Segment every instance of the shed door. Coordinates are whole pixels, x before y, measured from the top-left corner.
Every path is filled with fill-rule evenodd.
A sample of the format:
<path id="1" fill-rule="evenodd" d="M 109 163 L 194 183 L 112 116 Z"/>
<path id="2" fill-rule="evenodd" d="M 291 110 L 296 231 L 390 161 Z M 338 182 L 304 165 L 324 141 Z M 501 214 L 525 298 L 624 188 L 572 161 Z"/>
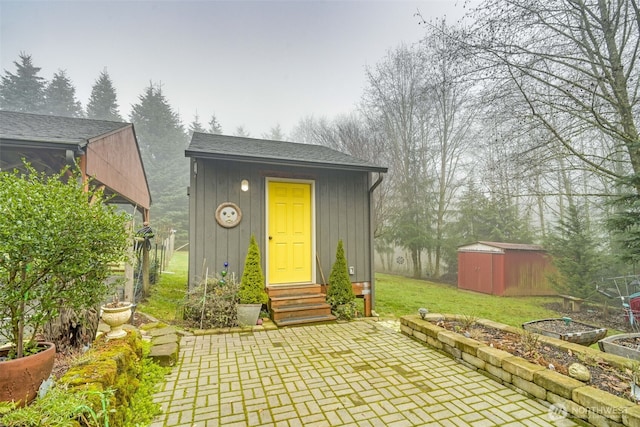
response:
<path id="1" fill-rule="evenodd" d="M 489 294 L 492 294 L 493 290 L 493 267 L 492 263 L 493 255 L 490 253 L 468 252 L 464 254 L 464 265 L 459 267 L 464 268 L 464 283 L 459 284 L 461 288 Z"/>
<path id="2" fill-rule="evenodd" d="M 268 181 L 268 275 L 268 284 L 310 283 L 312 278 L 312 240 L 311 183 Z"/>

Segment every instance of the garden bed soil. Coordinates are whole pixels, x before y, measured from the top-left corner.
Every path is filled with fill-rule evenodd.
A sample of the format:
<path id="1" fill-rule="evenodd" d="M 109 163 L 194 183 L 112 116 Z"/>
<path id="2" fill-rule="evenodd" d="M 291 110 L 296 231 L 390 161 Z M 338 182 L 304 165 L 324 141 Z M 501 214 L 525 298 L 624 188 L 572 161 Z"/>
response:
<path id="1" fill-rule="evenodd" d="M 580 333 L 589 332 L 595 329 L 600 329 L 600 328 L 571 320 L 566 322 L 562 319 L 543 319 L 545 320 L 536 321 L 535 326 L 543 330 L 548 331 L 557 335 L 562 335 L 572 333 Z"/>
<path id="2" fill-rule="evenodd" d="M 634 329 L 630 324 L 621 307 L 614 304 L 605 308 L 601 306 L 589 305 L 583 305 L 579 312 L 572 312 L 563 309 L 563 304 L 559 302 L 556 302 L 545 305 L 547 309 L 558 312 L 563 317 L 568 317 L 578 321 L 602 326 L 609 330 L 609 335 L 613 335 L 611 331 L 622 331 L 626 333 L 640 332 L 638 326 Z M 640 338 L 632 338 L 624 340 L 616 340 L 616 344 L 623 345 L 636 349 L 640 344 Z"/>
<path id="3" fill-rule="evenodd" d="M 640 336 L 636 336 L 638 337 L 633 337 L 621 339 L 616 339 L 615 343 L 622 346 L 636 350 L 640 350 Z"/>
<path id="4" fill-rule="evenodd" d="M 559 318 L 545 319 L 527 322 L 522 325 L 522 328 L 528 331 L 574 343 L 587 346 L 594 344 L 607 335 L 607 328 L 600 327 L 583 323 L 566 317 L 564 318 Z"/>
<path id="5" fill-rule="evenodd" d="M 529 361 L 556 371 L 567 376 L 569 366 L 573 363 L 579 363 L 585 366 L 591 373 L 590 385 L 617 396 L 631 400 L 631 390 L 630 385 L 633 374 L 629 371 L 623 372 L 599 360 L 587 358 L 569 351 L 564 351 L 554 346 L 536 340 L 537 335 L 531 334 L 525 331 L 521 334 L 505 331 L 476 323 L 466 329 L 464 322 L 453 320 L 445 320 L 435 323 L 439 326 L 451 331 L 457 332 L 498 349 L 503 350 Z"/>
<path id="6" fill-rule="evenodd" d="M 636 332 L 630 325 L 628 320 L 624 316 L 624 312 L 618 303 L 606 307 L 583 303 L 580 311 L 576 312 L 564 309 L 561 302 L 553 302 L 543 306 L 547 309 L 558 313 L 559 317 L 568 317 L 577 321 L 606 328 L 610 331 Z"/>

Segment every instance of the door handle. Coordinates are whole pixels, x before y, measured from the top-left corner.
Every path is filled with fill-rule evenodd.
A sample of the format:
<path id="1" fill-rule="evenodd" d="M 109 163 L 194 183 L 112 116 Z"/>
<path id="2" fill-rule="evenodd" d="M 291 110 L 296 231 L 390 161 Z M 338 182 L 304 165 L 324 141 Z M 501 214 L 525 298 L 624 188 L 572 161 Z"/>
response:
<path id="1" fill-rule="evenodd" d="M 272 236 L 269 236 L 268 239 L 271 240 L 272 240 Z"/>

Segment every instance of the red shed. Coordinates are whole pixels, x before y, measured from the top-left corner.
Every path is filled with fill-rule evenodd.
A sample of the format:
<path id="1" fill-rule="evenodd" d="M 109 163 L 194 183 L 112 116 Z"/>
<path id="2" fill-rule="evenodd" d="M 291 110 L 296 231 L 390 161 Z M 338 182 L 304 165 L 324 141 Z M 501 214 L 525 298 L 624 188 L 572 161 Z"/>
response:
<path id="1" fill-rule="evenodd" d="M 540 245 L 480 241 L 475 243 L 458 247 L 458 288 L 496 295 L 513 296 L 528 296 L 553 295 L 557 293 L 551 286 L 547 277 L 553 267 L 544 250 Z"/>

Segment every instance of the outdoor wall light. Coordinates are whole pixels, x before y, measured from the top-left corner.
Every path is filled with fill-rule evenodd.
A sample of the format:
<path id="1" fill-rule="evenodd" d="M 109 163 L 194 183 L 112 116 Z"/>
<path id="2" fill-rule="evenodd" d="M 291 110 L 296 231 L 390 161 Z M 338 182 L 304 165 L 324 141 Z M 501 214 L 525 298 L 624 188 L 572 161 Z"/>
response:
<path id="1" fill-rule="evenodd" d="M 244 193 L 245 192 L 249 190 L 249 181 L 247 179 L 243 179 L 241 182 L 241 189 Z"/>
<path id="2" fill-rule="evenodd" d="M 428 313 L 428 309 L 426 308 L 420 308 L 418 311 L 421 318 L 424 319 Z"/>

